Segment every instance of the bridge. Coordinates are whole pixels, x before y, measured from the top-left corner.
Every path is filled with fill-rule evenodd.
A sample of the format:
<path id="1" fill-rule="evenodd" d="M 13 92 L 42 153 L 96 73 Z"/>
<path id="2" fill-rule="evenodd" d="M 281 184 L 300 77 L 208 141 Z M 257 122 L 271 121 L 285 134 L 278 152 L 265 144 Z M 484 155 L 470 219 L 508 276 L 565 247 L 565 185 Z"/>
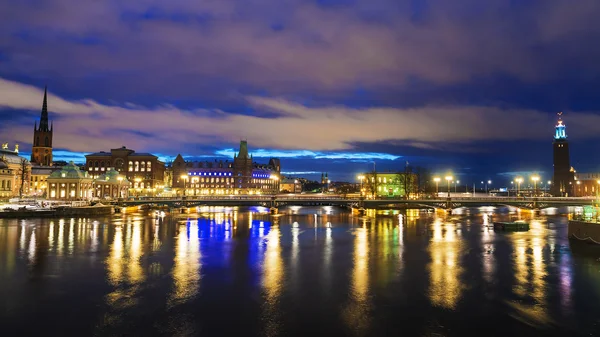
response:
<path id="1" fill-rule="evenodd" d="M 150 198 L 121 200 L 111 203 L 116 206 L 138 206 L 145 205 L 175 208 L 203 206 L 260 206 L 274 208 L 285 206 L 316 206 L 323 205 L 356 208 L 411 208 L 415 209 L 424 208 L 444 209 L 449 210 L 464 207 L 471 207 L 494 206 L 498 207 L 507 206 L 535 210 L 553 207 L 597 205 L 597 200 L 590 198 L 567 198 L 555 197 L 533 198 L 499 197 L 472 197 L 417 199 L 397 199 L 383 198 L 377 199 L 349 198 L 339 195 L 263 195 L 245 196 L 193 196 L 181 198 Z"/>

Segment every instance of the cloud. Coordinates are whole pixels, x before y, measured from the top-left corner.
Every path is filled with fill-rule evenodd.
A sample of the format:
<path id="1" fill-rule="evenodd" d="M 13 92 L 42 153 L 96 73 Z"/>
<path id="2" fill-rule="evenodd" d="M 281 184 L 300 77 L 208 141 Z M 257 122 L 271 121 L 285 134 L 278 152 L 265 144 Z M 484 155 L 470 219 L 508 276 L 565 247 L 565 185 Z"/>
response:
<path id="1" fill-rule="evenodd" d="M 131 104 L 113 105 L 102 104 L 91 99 L 70 100 L 57 96 L 49 92 L 48 102 L 55 128 L 54 146 L 74 152 L 88 152 L 124 146 L 138 150 L 172 153 L 195 147 L 199 156 L 208 145 L 237 144 L 240 138 L 247 138 L 252 148 L 278 150 L 278 156 L 311 156 L 318 158 L 360 159 L 365 158 L 390 159 L 399 155 L 371 153 L 354 153 L 356 143 L 398 142 L 403 141 L 424 148 L 423 144 L 449 149 L 450 143 L 462 148 L 466 142 L 476 147 L 476 142 L 486 140 L 509 141 L 551 138 L 554 117 L 543 112 L 532 110 L 469 106 L 429 106 L 403 109 L 382 107 L 358 108 L 336 105 L 310 107 L 282 99 L 258 97 L 247 97 L 247 103 L 257 111 L 276 112 L 276 117 L 253 116 L 215 109 L 201 109 L 185 110 L 166 104 L 149 108 Z M 14 114 L 21 110 L 39 110 L 43 89 L 0 78 L 0 112 Z M 579 112 L 565 115 L 567 125 L 576 127 L 578 138 L 597 137 L 595 125 L 600 124 L 600 115 Z M 23 126 L 8 119 L 0 127 L 7 140 L 27 144 L 31 143 L 31 125 Z"/>
<path id="2" fill-rule="evenodd" d="M 501 0 L 430 1 L 425 4 L 406 0 L 358 0 L 335 6 L 319 6 L 317 2 L 297 0 L 259 0 L 250 6 L 243 0 L 196 1 L 192 0 L 145 0 L 131 1 L 107 0 L 82 3 L 78 0 L 56 0 L 44 3 L 25 1 L 2 1 L 0 8 L 0 47 L 3 58 L 0 73 L 50 78 L 65 75 L 63 81 L 72 88 L 80 87 L 91 79 L 101 82 L 105 90 L 116 92 L 159 93 L 179 97 L 196 97 L 207 94 L 234 95 L 238 90 L 255 92 L 266 90 L 275 95 L 344 91 L 363 86 L 373 90 L 410 85 L 415 78 L 440 85 L 468 82 L 472 79 L 504 74 L 529 82 L 541 81 L 584 70 L 587 77 L 600 72 L 596 59 L 600 54 L 600 47 L 593 43 L 600 35 L 600 25 L 596 19 L 600 4 L 595 0 L 579 0 L 576 6 L 562 0 L 508 2 Z"/>

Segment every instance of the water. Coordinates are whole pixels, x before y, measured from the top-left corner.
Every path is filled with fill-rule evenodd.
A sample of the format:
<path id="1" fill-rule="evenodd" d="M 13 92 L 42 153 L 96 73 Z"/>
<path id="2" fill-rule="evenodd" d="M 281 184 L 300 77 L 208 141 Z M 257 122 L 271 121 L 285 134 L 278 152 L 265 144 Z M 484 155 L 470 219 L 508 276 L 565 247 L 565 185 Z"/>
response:
<path id="1" fill-rule="evenodd" d="M 508 214 L 507 210 L 464 210 L 462 215 L 447 216 L 443 213 L 371 211 L 363 218 L 335 208 L 289 208 L 284 216 L 272 217 L 258 209 L 208 208 L 192 214 L 155 219 L 152 214 L 121 214 L 106 218 L 0 220 L 0 325 L 5 336 L 284 336 L 461 336 L 470 335 L 499 336 L 596 336 L 600 329 L 600 247 L 568 242 L 565 217 L 542 215 L 532 220 L 529 233 L 496 233 L 489 226 L 492 220 L 531 219 L 531 213 Z"/>

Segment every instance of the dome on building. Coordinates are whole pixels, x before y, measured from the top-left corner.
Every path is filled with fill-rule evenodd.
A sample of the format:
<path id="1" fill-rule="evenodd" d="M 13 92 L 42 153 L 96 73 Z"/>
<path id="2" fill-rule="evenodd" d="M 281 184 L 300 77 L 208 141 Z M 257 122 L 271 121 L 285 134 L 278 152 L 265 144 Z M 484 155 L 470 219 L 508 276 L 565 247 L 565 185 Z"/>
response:
<path id="1" fill-rule="evenodd" d="M 0 169 L 8 169 L 8 165 L 4 160 L 0 158 Z"/>
<path id="2" fill-rule="evenodd" d="M 100 184 L 120 184 L 124 186 L 129 185 L 130 183 L 127 179 L 127 177 L 121 174 L 113 168 L 109 168 L 106 172 L 98 177 L 95 181 L 95 183 Z M 119 178 L 123 178 L 120 181 Z"/>
<path id="3" fill-rule="evenodd" d="M 63 166 L 60 170 L 54 172 L 47 178 L 52 179 L 81 179 L 90 178 L 87 173 L 88 172 L 81 171 L 77 165 L 76 166 L 72 160 L 68 165 Z"/>

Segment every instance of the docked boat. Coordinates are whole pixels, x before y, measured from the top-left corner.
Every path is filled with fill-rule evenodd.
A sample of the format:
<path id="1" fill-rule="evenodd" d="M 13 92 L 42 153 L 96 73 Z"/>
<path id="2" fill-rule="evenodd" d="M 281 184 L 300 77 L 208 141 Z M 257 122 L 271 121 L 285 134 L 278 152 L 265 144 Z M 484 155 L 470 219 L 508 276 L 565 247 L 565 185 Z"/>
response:
<path id="1" fill-rule="evenodd" d="M 528 231 L 529 229 L 529 223 L 524 221 L 518 220 L 520 221 L 506 222 L 494 222 L 494 229 L 496 230 L 509 231 Z"/>

